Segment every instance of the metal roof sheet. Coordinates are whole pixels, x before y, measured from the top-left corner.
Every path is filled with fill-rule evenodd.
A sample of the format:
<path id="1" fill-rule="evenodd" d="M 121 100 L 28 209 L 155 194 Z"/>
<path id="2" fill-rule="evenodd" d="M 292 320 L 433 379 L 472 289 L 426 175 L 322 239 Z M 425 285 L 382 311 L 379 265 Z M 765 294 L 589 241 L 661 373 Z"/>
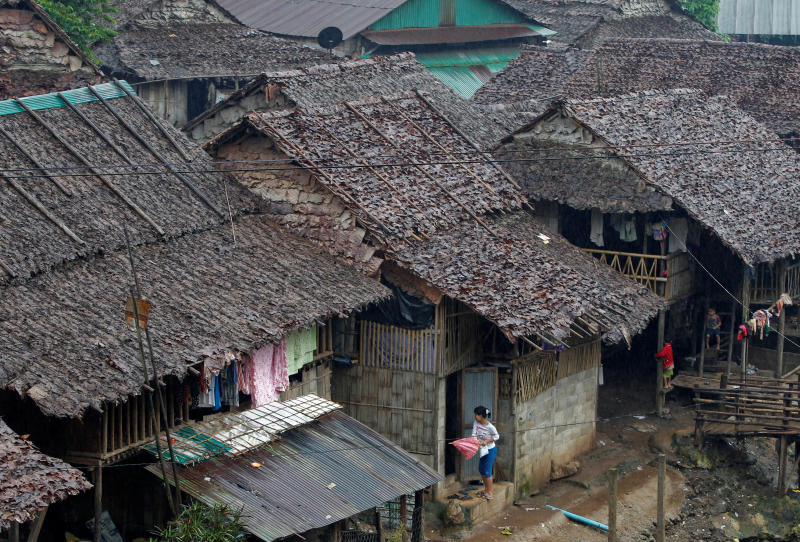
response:
<path id="1" fill-rule="evenodd" d="M 326 27 L 337 27 L 342 31 L 344 40 L 354 36 L 402 4 L 406 0 L 347 0 L 347 3 L 327 0 L 217 0 L 218 4 L 242 24 L 270 32 L 290 36 L 315 37 Z"/>
<path id="2" fill-rule="evenodd" d="M 368 30 L 361 33 L 363 37 L 382 45 L 415 45 L 461 43 L 467 43 L 500 40 L 519 38 L 540 35 L 537 31 L 525 24 L 497 24 L 495 25 L 435 27 L 427 28 L 411 28 L 380 30 Z"/>
<path id="3" fill-rule="evenodd" d="M 17 99 L 35 111 L 64 107 L 68 105 L 55 93 L 51 93 L 25 97 Z M 62 91 L 63 96 L 73 105 L 77 105 L 99 101 L 97 97 L 86 88 Z M 116 83 L 105 83 L 92 86 L 105 100 L 128 96 Z M 23 113 L 25 110 L 16 99 L 0 101 L 0 116 Z M 131 93 L 135 93 L 134 89 L 125 81 L 120 81 Z"/>
<path id="4" fill-rule="evenodd" d="M 800 35 L 800 3 L 796 0 L 721 0 L 718 15 L 718 27 L 720 32 L 732 34 Z"/>
<path id="5" fill-rule="evenodd" d="M 225 504 L 241 511 L 247 530 L 261 539 L 269 541 L 329 525 L 398 497 L 427 487 L 442 480 L 440 475 L 412 457 L 400 447 L 354 419 L 339 412 L 332 412 L 321 417 L 314 423 L 290 430 L 268 448 L 263 447 L 234 458 L 221 456 L 180 470 L 181 489 L 207 505 Z M 160 477 L 158 465 L 151 465 L 146 469 Z"/>
<path id="6" fill-rule="evenodd" d="M 453 49 L 447 49 L 421 53 L 417 53 L 417 58 L 420 63 L 426 66 L 433 75 L 452 88 L 463 97 L 469 99 L 496 73 L 500 71 L 519 55 L 519 48 L 514 46 Z"/>
<path id="7" fill-rule="evenodd" d="M 202 461 L 221 454 L 232 456 L 240 455 L 275 440 L 279 435 L 288 430 L 308 424 L 323 415 L 342 408 L 340 405 L 319 397 L 313 394 L 309 394 L 284 402 L 274 402 L 241 412 L 232 413 L 181 429 L 173 434 L 173 448 L 177 461 L 183 464 L 190 464 Z M 161 435 L 163 455 L 167 460 L 170 456 L 165 437 Z M 157 450 L 153 442 L 142 447 L 157 457 Z"/>

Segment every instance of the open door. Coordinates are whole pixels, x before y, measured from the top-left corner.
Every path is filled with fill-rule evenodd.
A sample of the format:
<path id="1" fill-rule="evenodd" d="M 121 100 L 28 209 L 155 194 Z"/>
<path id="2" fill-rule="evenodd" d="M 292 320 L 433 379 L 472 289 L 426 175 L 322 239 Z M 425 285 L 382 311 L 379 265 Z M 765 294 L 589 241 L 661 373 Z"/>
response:
<path id="1" fill-rule="evenodd" d="M 474 408 L 481 405 L 490 408 L 493 417 L 496 411 L 497 403 L 497 389 L 498 377 L 497 368 L 477 368 L 473 369 L 465 369 L 461 378 L 462 388 L 461 392 L 462 406 L 463 437 L 468 437 L 472 435 L 472 429 L 474 418 Z M 478 468 L 480 455 L 476 454 L 471 460 L 466 460 L 460 455 L 461 467 L 459 471 L 461 481 L 480 479 L 480 474 Z"/>

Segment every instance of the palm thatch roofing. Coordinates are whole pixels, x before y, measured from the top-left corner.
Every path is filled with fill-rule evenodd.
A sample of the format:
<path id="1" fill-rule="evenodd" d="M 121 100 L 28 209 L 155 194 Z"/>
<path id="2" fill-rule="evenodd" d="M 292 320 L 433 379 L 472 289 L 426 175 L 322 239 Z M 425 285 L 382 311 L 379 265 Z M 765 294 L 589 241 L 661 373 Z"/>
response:
<path id="1" fill-rule="evenodd" d="M 482 110 L 460 96 L 434 76 L 418 61 L 413 53 L 402 53 L 396 55 L 307 66 L 296 69 L 263 73 L 231 96 L 189 122 L 183 129 L 191 138 L 194 129 L 202 124 L 202 134 L 212 132 L 215 136 L 250 111 L 260 111 L 301 107 L 308 109 L 331 107 L 346 101 L 361 100 L 379 94 L 391 94 L 416 90 L 425 92 L 433 103 L 464 132 L 469 134 L 482 146 L 487 146 L 497 141 L 517 126 L 511 116 Z M 284 99 L 276 99 L 279 93 Z"/>
<path id="2" fill-rule="evenodd" d="M 498 165 L 476 159 L 475 149 L 419 92 L 377 97 L 330 108 L 277 113 L 252 113 L 208 145 L 212 148 L 250 131 L 270 137 L 277 148 L 298 163 L 315 168 L 318 181 L 338 197 L 379 242 L 391 260 L 446 294 L 465 303 L 497 325 L 512 340 L 541 333 L 560 339 L 567 337 L 578 318 L 588 314 L 611 331 L 605 337 L 612 342 L 641 329 L 663 304 L 659 298 L 610 269 L 599 271 L 595 261 L 530 219 L 521 209 L 525 201 L 517 186 Z M 496 214 L 508 214 L 507 221 L 492 219 Z M 347 164 L 362 164 L 355 169 L 338 167 Z"/>
<path id="3" fill-rule="evenodd" d="M 800 254 L 800 238 L 795 234 L 800 228 L 800 215 L 797 197 L 800 180 L 800 156 L 763 125 L 731 104 L 731 100 L 723 96 L 707 97 L 702 91 L 677 89 L 663 92 L 650 91 L 616 97 L 566 101 L 556 105 L 539 118 L 543 119 L 555 113 L 572 120 L 598 138 L 601 145 L 628 164 L 643 181 L 667 197 L 715 235 L 747 264 L 770 262 Z M 600 208 L 607 197 L 604 191 L 592 195 Z M 538 120 L 517 133 L 524 134 L 533 129 Z"/>
<path id="4" fill-rule="evenodd" d="M 800 49 L 754 43 L 664 39 L 626 39 L 608 42 L 596 50 L 592 61 L 585 62 L 564 87 L 563 96 L 573 98 L 608 97 L 640 91 L 691 88 L 703 89 L 708 95 L 725 95 L 747 113 L 779 135 L 800 134 L 800 60 Z"/>
<path id="5" fill-rule="evenodd" d="M 31 443 L 18 435 L 0 419 L 0 531 L 9 529 L 12 523 L 24 523 L 35 518 L 38 513 L 50 505 L 87 490 L 92 487 L 80 471 L 60 460 L 43 454 Z"/>
<path id="6" fill-rule="evenodd" d="M 266 71 L 295 68 L 299 66 L 331 62 L 332 55 L 264 32 L 233 23 L 207 23 L 203 24 L 180 24 L 172 26 L 142 27 L 120 30 L 110 43 L 100 45 L 95 52 L 106 71 L 134 82 L 141 82 L 185 78 L 238 77 L 251 77 Z"/>
<path id="7" fill-rule="evenodd" d="M 129 231 L 144 296 L 152 303 L 151 330 L 163 374 L 183 376 L 187 364 L 229 349 L 247 351 L 335 315 L 344 314 L 390 295 L 385 287 L 340 264 L 322 250 L 268 222 L 264 216 L 247 217 L 262 204 L 231 177 L 208 166 L 208 156 L 187 142 L 179 132 L 157 120 L 142 103 L 113 84 L 98 88 L 106 103 L 97 100 L 85 89 L 65 96 L 67 103 L 49 95 L 22 101 L 31 111 L 25 111 L 18 102 L 0 102 L 0 142 L 0 156 L 7 169 L 0 174 L 0 289 L 6 301 L 0 309 L 0 385 L 32 399 L 47 416 L 80 417 L 87 407 L 101 409 L 103 403 L 139 393 L 143 382 L 133 333 L 123 319 L 131 278 L 122 228 Z M 89 156 L 93 165 L 111 164 L 115 167 L 88 169 L 79 158 Z"/>

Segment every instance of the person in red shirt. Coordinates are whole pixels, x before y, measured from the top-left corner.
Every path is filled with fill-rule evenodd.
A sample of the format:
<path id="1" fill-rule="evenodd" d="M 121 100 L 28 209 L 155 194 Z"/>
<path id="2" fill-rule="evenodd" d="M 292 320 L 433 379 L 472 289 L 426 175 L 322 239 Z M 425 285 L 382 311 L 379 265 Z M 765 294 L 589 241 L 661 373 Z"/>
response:
<path id="1" fill-rule="evenodd" d="M 663 358 L 663 385 L 664 389 L 672 389 L 671 380 L 674 373 L 674 360 L 671 342 L 667 339 L 661 351 L 654 356 L 657 358 Z"/>

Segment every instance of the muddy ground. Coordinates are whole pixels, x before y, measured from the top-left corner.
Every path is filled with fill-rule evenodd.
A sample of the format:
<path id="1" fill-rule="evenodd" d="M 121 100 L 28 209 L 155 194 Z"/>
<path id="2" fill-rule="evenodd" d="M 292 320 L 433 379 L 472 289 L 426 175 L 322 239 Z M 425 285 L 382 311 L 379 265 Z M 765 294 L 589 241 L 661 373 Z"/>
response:
<path id="1" fill-rule="evenodd" d="M 574 476 L 548 484 L 532 495 L 523 498 L 499 516 L 468 529 L 447 529 L 434 516 L 428 522 L 427 538 L 432 541 L 461 540 L 467 542 L 532 541 L 607 541 L 607 533 L 569 521 L 562 514 L 545 508 L 549 504 L 604 523 L 608 520 L 608 469 L 615 467 L 619 470 L 618 531 L 620 541 L 653 541 L 656 514 L 657 456 L 662 451 L 667 455 L 666 513 L 667 519 L 666 540 L 671 541 L 800 540 L 800 492 L 790 491 L 788 497 L 776 497 L 777 455 L 773 439 L 717 440 L 709 442 L 699 451 L 693 444 L 693 414 L 690 395 L 673 392 L 668 397 L 669 416 L 662 418 L 655 417 L 652 397 L 643 391 L 641 396 L 634 395 L 629 386 L 619 389 L 602 387 L 595 449 L 581 457 L 582 470 Z M 505 527 L 513 534 L 500 534 Z"/>

